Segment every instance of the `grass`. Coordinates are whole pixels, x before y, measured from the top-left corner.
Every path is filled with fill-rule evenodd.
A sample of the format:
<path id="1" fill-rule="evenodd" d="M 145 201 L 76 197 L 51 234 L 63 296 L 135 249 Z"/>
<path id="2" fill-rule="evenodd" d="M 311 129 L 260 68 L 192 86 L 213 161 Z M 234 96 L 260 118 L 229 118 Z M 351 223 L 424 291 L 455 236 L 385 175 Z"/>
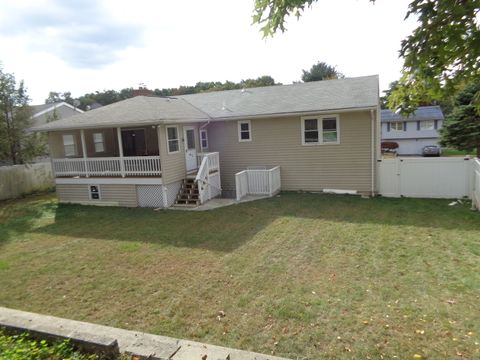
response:
<path id="1" fill-rule="evenodd" d="M 472 212 L 467 204 L 450 207 L 447 200 L 393 199 L 286 193 L 278 197 L 205 212 L 159 211 L 144 209 L 106 208 L 58 204 L 52 194 L 0 203 L 0 305 L 19 309 L 256 351 L 294 358 L 396 358 L 411 359 L 416 355 L 431 359 L 480 358 L 480 271 L 480 213 Z"/>
<path id="2" fill-rule="evenodd" d="M 471 152 L 458 150 L 450 148 L 442 148 L 442 156 L 460 156 L 473 155 L 473 153 Z"/>

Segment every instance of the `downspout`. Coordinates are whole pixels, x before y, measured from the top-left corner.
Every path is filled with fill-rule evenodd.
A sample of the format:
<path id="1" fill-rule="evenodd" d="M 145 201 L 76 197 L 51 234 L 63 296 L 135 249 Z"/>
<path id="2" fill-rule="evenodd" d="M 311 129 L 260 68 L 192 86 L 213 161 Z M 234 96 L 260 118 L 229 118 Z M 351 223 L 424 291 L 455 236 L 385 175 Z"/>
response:
<path id="1" fill-rule="evenodd" d="M 375 122 L 374 109 L 370 110 L 371 116 L 371 195 L 373 198 L 375 191 Z"/>

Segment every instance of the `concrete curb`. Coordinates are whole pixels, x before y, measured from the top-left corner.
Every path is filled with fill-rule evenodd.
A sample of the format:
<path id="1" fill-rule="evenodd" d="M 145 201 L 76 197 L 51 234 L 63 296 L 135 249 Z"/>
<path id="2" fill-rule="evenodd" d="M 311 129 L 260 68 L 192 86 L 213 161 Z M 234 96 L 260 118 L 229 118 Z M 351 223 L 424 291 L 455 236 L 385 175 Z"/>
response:
<path id="1" fill-rule="evenodd" d="M 132 331 L 61 318 L 0 307 L 0 327 L 5 329 L 9 332 L 27 332 L 33 336 L 52 341 L 68 339 L 82 351 L 100 353 L 110 360 L 123 353 L 136 356 L 141 359 L 162 360 L 201 360 L 205 354 L 208 360 L 287 360 L 283 358 L 195 342 L 139 332 Z"/>

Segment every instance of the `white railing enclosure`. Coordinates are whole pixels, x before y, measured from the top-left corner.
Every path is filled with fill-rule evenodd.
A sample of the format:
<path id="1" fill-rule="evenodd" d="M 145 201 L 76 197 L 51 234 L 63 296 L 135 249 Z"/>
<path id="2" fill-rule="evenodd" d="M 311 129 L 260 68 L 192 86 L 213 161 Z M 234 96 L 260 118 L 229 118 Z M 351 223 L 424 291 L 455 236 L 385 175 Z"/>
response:
<path id="1" fill-rule="evenodd" d="M 235 175 L 236 195 L 237 200 L 241 200 L 245 195 L 265 195 L 272 196 L 280 191 L 281 186 L 280 171 L 280 167 L 279 166 L 269 169 L 248 169 L 240 172 Z"/>
<path id="2" fill-rule="evenodd" d="M 132 157 L 115 157 L 83 158 L 67 159 L 69 158 L 57 159 L 52 159 L 52 166 L 55 176 L 59 177 L 70 176 L 78 176 L 82 177 L 97 176 L 161 176 L 160 156 L 134 156 Z"/>
<path id="3" fill-rule="evenodd" d="M 382 159 L 378 164 L 378 191 L 380 195 L 387 197 L 398 197 L 435 198 L 470 198 L 472 189 L 472 165 L 475 160 L 470 158 L 454 157 L 428 158 L 410 157 L 399 157 L 392 159 Z"/>
<path id="4" fill-rule="evenodd" d="M 202 153 L 198 155 L 198 161 L 200 164 L 195 180 L 198 185 L 200 203 L 202 204 L 211 199 L 221 194 L 220 170 L 219 161 L 219 152 L 212 152 L 210 153 Z"/>
<path id="5" fill-rule="evenodd" d="M 472 199 L 473 207 L 474 207 L 478 210 L 480 210 L 480 159 L 475 159 L 473 163 L 473 181 Z"/>

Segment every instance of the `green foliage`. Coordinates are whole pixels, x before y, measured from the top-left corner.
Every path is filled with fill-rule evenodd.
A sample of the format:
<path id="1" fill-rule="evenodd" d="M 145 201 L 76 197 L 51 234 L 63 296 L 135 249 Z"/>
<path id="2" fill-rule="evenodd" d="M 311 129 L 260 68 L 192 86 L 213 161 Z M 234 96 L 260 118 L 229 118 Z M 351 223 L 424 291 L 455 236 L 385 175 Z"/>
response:
<path id="1" fill-rule="evenodd" d="M 71 92 L 50 92 L 48 97 L 45 101 L 46 104 L 52 103 L 65 102 L 73 106 L 74 104 L 74 100 L 71 95 Z"/>
<path id="2" fill-rule="evenodd" d="M 31 125 L 31 109 L 28 104 L 29 100 L 23 81 L 20 81 L 18 85 L 13 74 L 7 73 L 0 67 L 0 160 L 8 161 L 14 164 L 20 164 L 31 160 L 32 158 L 45 152 L 45 145 L 36 134 L 29 133 L 27 130 Z"/>
<path id="3" fill-rule="evenodd" d="M 463 1 L 459 3 L 447 1 L 415 0 L 410 3 L 406 18 L 413 16 L 418 17 L 419 25 L 407 39 L 403 40 L 401 45 L 400 56 L 404 58 L 403 73 L 397 88 L 393 93 L 389 101 L 389 107 L 399 109 L 405 113 L 411 113 L 422 101 L 434 99 L 441 100 L 456 93 L 465 83 L 480 76 L 480 31 L 477 16 L 480 9 L 480 0 Z"/>
<path id="4" fill-rule="evenodd" d="M 442 138 L 441 141 L 442 146 L 449 146 L 462 151 L 469 151 L 476 150 L 477 156 L 480 156 L 480 115 L 476 108 L 475 103 L 477 101 L 476 97 L 480 92 L 480 79 L 466 86 L 456 97 L 453 110 L 446 118 L 444 125 L 441 131 Z"/>
<path id="5" fill-rule="evenodd" d="M 328 64 L 324 62 L 318 62 L 312 66 L 309 70 L 302 70 L 303 73 L 301 79 L 305 82 L 317 81 L 322 80 L 338 79 L 344 77 L 344 75 L 337 71 L 336 67 Z"/>
<path id="6" fill-rule="evenodd" d="M 0 332 L 0 360 L 75 360 L 92 360 L 98 358 L 94 355 L 87 356 L 74 351 L 68 341 L 64 341 L 56 344 L 50 345 L 44 340 L 39 341 L 30 339 L 27 334 L 9 336 Z"/>

